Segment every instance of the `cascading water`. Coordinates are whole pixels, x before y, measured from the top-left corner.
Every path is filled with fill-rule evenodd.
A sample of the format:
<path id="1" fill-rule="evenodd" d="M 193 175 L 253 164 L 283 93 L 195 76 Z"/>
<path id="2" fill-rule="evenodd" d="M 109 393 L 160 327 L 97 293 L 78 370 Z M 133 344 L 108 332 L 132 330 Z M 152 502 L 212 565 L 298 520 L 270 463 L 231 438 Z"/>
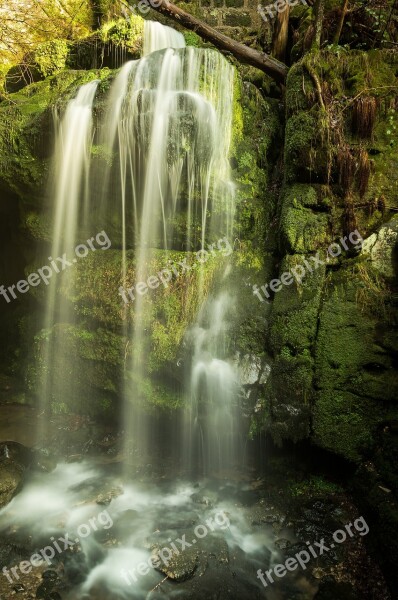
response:
<path id="1" fill-rule="evenodd" d="M 215 297 L 208 300 L 204 305 L 196 323 L 190 331 L 187 337 L 193 345 L 193 354 L 189 377 L 189 408 L 185 425 L 185 455 L 189 460 L 188 466 L 205 474 L 231 467 L 239 459 L 241 454 L 238 405 L 239 383 L 235 366 L 228 358 L 230 352 L 227 341 L 229 313 L 233 306 L 233 301 L 225 289 Z"/>
<path id="2" fill-rule="evenodd" d="M 93 131 L 92 106 L 99 81 L 93 81 L 81 87 L 75 98 L 68 103 L 65 114 L 61 120 L 55 115 L 56 137 L 54 164 L 55 183 L 54 198 L 54 211 L 52 244 L 50 261 L 55 261 L 64 255 L 65 250 L 70 252 L 76 246 L 78 226 L 87 221 L 89 216 L 89 195 L 90 153 Z M 58 321 L 58 328 L 73 321 L 73 312 L 69 303 L 64 296 L 58 293 L 59 281 L 55 276 L 49 279 L 49 288 L 47 293 L 43 327 L 45 333 L 42 362 L 45 366 L 42 378 L 41 400 L 43 411 L 56 400 L 61 401 L 65 382 L 55 364 L 55 359 L 62 361 L 62 341 L 56 330 L 49 335 L 50 330 Z M 52 262 L 55 274 L 61 271 L 61 263 Z M 74 381 L 73 376 L 67 384 L 73 387 Z"/>
<path id="3" fill-rule="evenodd" d="M 126 64 L 121 70 L 110 91 L 108 114 L 101 127 L 100 140 L 116 158 L 111 169 L 104 174 L 104 207 L 110 190 L 121 197 L 123 261 L 123 285 L 131 259 L 127 254 L 129 248 L 134 248 L 135 281 L 144 281 L 153 274 L 153 260 L 161 253 L 161 269 L 168 266 L 168 249 L 182 249 L 187 252 L 204 247 L 206 239 L 223 236 L 231 238 L 234 207 L 234 189 L 230 178 L 228 158 L 232 117 L 233 69 L 218 52 L 191 48 L 169 49 L 152 52 L 140 60 Z M 138 294 L 134 299 L 134 325 L 131 337 L 132 357 L 129 370 L 130 383 L 125 392 L 130 401 L 126 405 L 125 421 L 129 424 L 126 441 L 132 438 L 141 452 L 145 452 L 150 441 L 146 417 L 140 406 L 140 390 L 151 376 L 148 366 L 151 349 L 146 334 L 147 299 Z M 156 23 L 145 22 L 144 53 L 162 48 L 164 44 L 183 47 L 183 36 Z M 181 214 L 186 224 L 177 231 L 175 225 Z M 200 277 L 198 297 L 203 295 Z"/>
<path id="4" fill-rule="evenodd" d="M 155 51 L 167 48 L 185 48 L 185 40 L 183 35 L 172 28 L 163 25 L 157 22 L 147 20 L 144 24 L 144 31 L 143 54 L 145 56 Z"/>
<path id="5" fill-rule="evenodd" d="M 60 256 L 99 231 L 114 228 L 112 255 L 120 259 L 121 284 L 127 286 L 128 275 L 133 269 L 135 281 L 146 281 L 155 268 L 166 268 L 173 250 L 187 257 L 222 239 L 232 245 L 234 210 L 234 191 L 228 159 L 232 125 L 233 68 L 217 51 L 183 48 L 182 36 L 156 24 L 145 23 L 145 56 L 140 60 L 125 64 L 113 81 L 106 104 L 93 126 L 93 107 L 98 81 L 81 86 L 58 125 L 55 164 L 56 183 L 52 257 Z M 130 465 L 121 476 L 117 463 L 95 467 L 90 460 L 73 464 L 60 463 L 51 474 L 35 473 L 19 496 L 0 512 L 0 531 L 15 541 L 10 526 L 21 536 L 31 535 L 36 548 L 48 546 L 57 536 L 70 531 L 75 549 L 55 557 L 56 566 L 43 581 L 41 592 L 45 593 L 62 571 L 67 582 L 67 599 L 122 600 L 165 596 L 209 597 L 209 589 L 224 588 L 235 598 L 261 598 L 263 594 L 251 571 L 269 562 L 268 537 L 252 532 L 250 512 L 244 509 L 237 513 L 233 496 L 235 488 L 215 482 L 201 484 L 203 497 L 197 498 L 198 483 L 132 482 Z M 200 309 L 185 336 L 186 366 L 187 411 L 182 435 L 186 467 L 208 474 L 231 466 L 240 452 L 237 407 L 238 380 L 228 341 L 230 316 L 235 307 L 229 289 L 230 265 L 220 261 L 217 292 L 209 296 L 204 266 L 197 261 L 198 287 L 194 291 Z M 150 368 L 151 346 L 145 327 L 152 310 L 144 295 L 137 294 L 133 306 L 133 325 L 123 327 L 133 351 L 126 367 L 125 411 L 127 440 L 131 436 L 140 453 L 144 456 L 151 439 L 147 420 L 144 416 L 142 388 L 153 375 Z M 63 388 L 80 389 L 75 370 L 65 374 L 57 370 L 67 353 L 57 332 L 66 329 L 74 336 L 75 315 L 62 289 L 62 278 L 54 278 L 49 288 L 44 331 L 49 337 L 43 357 L 47 368 L 42 399 L 47 403 L 63 401 Z M 161 565 L 161 574 L 152 567 L 136 577 L 137 566 L 166 545 L 193 535 L 192 524 L 214 521 L 215 515 L 222 516 L 222 527 L 197 536 L 199 553 L 177 552 L 183 560 L 182 566 Z M 187 587 L 180 590 L 168 582 L 166 593 L 160 587 L 175 571 Z M 238 555 L 239 579 L 229 565 L 228 548 Z M 196 570 L 205 586 L 201 596 L 190 579 Z M 67 283 L 73 294 L 78 266 L 71 265 Z M 88 527 L 100 515 L 104 531 Z M 200 554 L 207 566 L 218 555 L 217 565 L 209 569 L 198 562 Z M 230 528 L 227 514 L 236 516 Z M 223 580 L 213 580 L 221 572 Z M 180 48 L 162 48 L 171 44 Z"/>
<path id="6" fill-rule="evenodd" d="M 186 47 L 183 36 L 170 28 L 151 22 L 145 22 L 144 58 L 124 65 L 113 82 L 104 115 L 98 121 L 93 132 L 92 107 L 98 82 L 85 84 L 69 104 L 58 129 L 56 149 L 56 182 L 53 256 L 59 256 L 79 242 L 76 229 L 90 234 L 90 228 L 100 230 L 119 217 L 121 240 L 112 240 L 122 248 L 122 283 L 126 286 L 127 271 L 133 266 L 136 281 L 144 281 L 153 274 L 153 263 L 158 259 L 160 269 L 168 267 L 169 250 L 182 250 L 188 254 L 222 237 L 231 240 L 234 214 L 234 186 L 231 180 L 228 157 L 231 135 L 234 70 L 217 51 Z M 231 453 L 227 448 L 233 437 L 235 422 L 227 406 L 234 397 L 235 377 L 232 367 L 220 358 L 219 326 L 226 318 L 225 293 L 202 307 L 198 323 L 192 330 L 200 334 L 195 347 L 188 393 L 189 398 L 190 430 L 199 428 L 208 450 L 202 447 L 201 453 L 207 469 L 212 465 L 218 468 Z M 134 301 L 134 322 L 132 330 L 125 326 L 125 336 L 131 339 L 131 356 L 126 365 L 125 414 L 127 446 L 132 438 L 139 453 L 146 453 L 150 440 L 142 390 L 153 375 L 149 369 L 151 345 L 146 332 L 149 308 L 146 296 L 135 294 Z M 56 363 L 62 359 L 62 347 L 54 330 L 45 358 L 47 369 L 43 397 L 48 404 L 55 396 L 62 406 L 62 392 L 57 385 Z M 70 306 L 58 291 L 55 280 L 48 294 L 45 329 L 73 322 Z M 109 160 L 101 163 L 101 167 L 90 158 L 93 140 Z M 202 268 L 197 291 L 198 305 L 205 303 Z M 233 423 L 221 442 L 218 430 L 221 421 Z M 208 325 L 202 325 L 203 315 L 210 313 Z"/>

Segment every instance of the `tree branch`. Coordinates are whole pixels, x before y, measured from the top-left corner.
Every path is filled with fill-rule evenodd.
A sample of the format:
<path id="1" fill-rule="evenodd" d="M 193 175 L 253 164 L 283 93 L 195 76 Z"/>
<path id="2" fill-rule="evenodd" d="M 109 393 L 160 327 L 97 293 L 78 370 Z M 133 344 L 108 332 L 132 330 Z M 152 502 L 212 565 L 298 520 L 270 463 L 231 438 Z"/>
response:
<path id="1" fill-rule="evenodd" d="M 172 19 L 187 29 L 194 31 L 194 32 L 205 40 L 210 42 L 222 52 L 226 52 L 231 54 L 241 62 L 255 67 L 261 70 L 279 83 L 284 84 L 289 69 L 286 65 L 264 53 L 256 50 L 238 42 L 219 32 L 208 25 L 204 22 L 189 14 L 167 0 L 157 0 L 157 6 L 152 5 L 149 0 L 142 0 L 150 7 L 154 10 Z"/>

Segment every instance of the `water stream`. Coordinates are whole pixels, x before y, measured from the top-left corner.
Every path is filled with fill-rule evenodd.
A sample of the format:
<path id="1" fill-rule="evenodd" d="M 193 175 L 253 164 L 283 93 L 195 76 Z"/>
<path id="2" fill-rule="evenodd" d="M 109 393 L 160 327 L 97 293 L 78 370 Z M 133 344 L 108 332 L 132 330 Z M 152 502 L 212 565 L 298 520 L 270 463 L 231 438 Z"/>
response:
<path id="1" fill-rule="evenodd" d="M 217 291 L 209 295 L 204 283 L 204 266 L 199 265 L 197 296 L 199 311 L 185 335 L 187 354 L 185 379 L 186 415 L 176 446 L 181 449 L 186 472 L 199 474 L 201 479 L 182 479 L 176 472 L 163 479 L 133 478 L 130 460 L 125 468 L 91 462 L 59 464 L 52 473 L 32 474 L 19 495 L 0 513 L 0 531 L 20 541 L 30 535 L 37 550 L 55 541 L 59 535 L 69 532 L 74 545 L 52 562 L 57 573 L 62 566 L 70 585 L 66 598 L 120 599 L 165 597 L 161 588 L 156 592 L 164 575 L 151 568 L 132 581 L 131 569 L 174 540 L 186 535 L 191 547 L 198 542 L 198 552 L 185 552 L 180 579 L 197 570 L 211 574 L 203 579 L 203 593 L 222 584 L 218 577 L 232 584 L 238 597 L 251 588 L 253 598 L 261 597 L 261 587 L 255 578 L 255 568 L 268 563 L 272 554 L 267 536 L 254 532 L 243 505 L 237 511 L 234 499 L 239 487 L 208 477 L 235 464 L 240 458 L 237 394 L 239 382 L 228 341 L 229 319 L 233 304 L 227 285 L 230 267 L 224 262 Z M 127 286 L 127 274 L 133 265 L 136 281 L 145 281 L 150 275 L 154 260 L 161 256 L 160 268 L 167 268 L 170 251 L 177 250 L 190 254 L 221 238 L 231 244 L 233 232 L 234 190 L 228 158 L 231 135 L 234 68 L 216 51 L 185 47 L 183 35 L 157 23 L 146 22 L 143 59 L 124 64 L 111 85 L 104 111 L 94 120 L 94 107 L 98 81 L 83 85 L 68 105 L 56 128 L 54 214 L 52 257 L 61 256 L 81 242 L 82 232 L 94 235 L 116 220 L 120 237 L 112 242 L 120 250 L 122 283 Z M 151 349 L 145 327 L 148 308 L 145 295 L 134 298 L 134 326 L 123 330 L 134 348 L 128 363 L 124 415 L 126 440 L 132 438 L 141 455 L 146 455 L 152 442 L 149 426 L 139 388 L 152 374 L 148 368 Z M 47 366 L 43 386 L 43 411 L 55 400 L 62 403 L 62 388 L 57 369 L 66 351 L 53 329 L 74 325 L 75 319 L 71 306 L 62 293 L 62 284 L 54 278 L 48 288 L 44 330 L 50 331 L 44 357 Z M 182 590 L 168 586 L 167 597 L 202 597 L 189 585 Z M 216 517 L 220 521 L 201 538 L 194 528 Z M 112 157 L 99 168 L 92 157 L 95 146 L 106 157 Z M 240 575 L 239 581 L 232 582 L 228 556 L 232 556 Z M 100 513 L 102 521 L 96 530 L 92 524 Z M 182 215 L 183 226 L 176 227 L 177 217 Z M 67 282 L 73 286 L 73 265 Z M 206 570 L 208 561 L 214 562 L 214 569 Z"/>

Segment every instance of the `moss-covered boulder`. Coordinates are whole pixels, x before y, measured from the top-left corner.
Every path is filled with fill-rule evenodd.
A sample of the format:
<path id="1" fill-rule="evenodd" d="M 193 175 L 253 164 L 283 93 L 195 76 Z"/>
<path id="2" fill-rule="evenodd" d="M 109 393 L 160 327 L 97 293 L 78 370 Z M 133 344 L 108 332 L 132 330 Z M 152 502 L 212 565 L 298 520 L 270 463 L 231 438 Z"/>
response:
<path id="1" fill-rule="evenodd" d="M 277 441 L 310 437 L 319 445 L 350 460 L 359 461 L 374 450 L 375 437 L 381 424 L 396 419 L 397 411 L 394 401 L 397 392 L 396 345 L 392 340 L 398 327 L 393 311 L 396 281 L 396 226 L 389 208 L 396 207 L 396 179 L 393 173 L 398 167 L 398 156 L 394 135 L 396 124 L 396 101 L 398 53 L 393 51 L 362 52 L 328 49 L 321 52 L 310 52 L 290 69 L 287 79 L 284 184 L 281 191 L 278 218 L 279 263 L 275 267 L 262 297 L 271 303 L 267 348 L 273 360 L 263 411 L 263 426 L 271 432 Z M 302 264 L 305 274 L 302 280 L 282 286 L 276 293 L 270 291 L 271 278 L 280 280 L 283 274 Z M 343 245 L 354 231 L 365 240 L 360 258 L 361 244 Z M 312 274 L 307 267 L 316 252 L 324 263 Z"/>
<path id="2" fill-rule="evenodd" d="M 398 380 L 394 365 L 394 350 L 391 346 L 390 325 L 382 323 L 388 316 L 388 292 L 370 265 L 356 261 L 352 266 L 348 264 L 337 272 L 329 275 L 320 314 L 315 356 L 316 368 L 315 383 L 317 391 L 314 407 L 313 430 L 314 438 L 317 443 L 351 460 L 358 461 L 373 448 L 375 435 L 381 423 L 398 417 L 398 407 L 396 400 Z"/>
<path id="3" fill-rule="evenodd" d="M 16 194 L 21 200 L 24 208 L 34 207 L 37 213 L 42 207 L 48 181 L 50 162 L 53 147 L 54 127 L 52 110 L 57 105 L 62 105 L 75 94 L 79 86 L 95 79 L 105 80 L 109 75 L 109 69 L 98 71 L 65 71 L 47 78 L 43 81 L 30 85 L 17 93 L 11 95 L 0 103 L 0 187 L 9 192 Z"/>

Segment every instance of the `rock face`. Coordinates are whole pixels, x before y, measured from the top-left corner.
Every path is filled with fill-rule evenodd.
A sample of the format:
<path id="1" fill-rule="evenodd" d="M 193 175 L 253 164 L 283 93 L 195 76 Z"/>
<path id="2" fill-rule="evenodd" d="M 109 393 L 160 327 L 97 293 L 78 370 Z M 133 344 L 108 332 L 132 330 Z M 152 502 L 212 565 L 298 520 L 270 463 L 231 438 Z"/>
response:
<path id="1" fill-rule="evenodd" d="M 370 237 L 366 239 L 362 247 L 362 253 L 370 258 L 371 263 L 375 270 L 384 277 L 391 280 L 398 277 L 398 217 L 395 217 L 388 223 L 380 228 L 378 232 L 374 233 Z"/>
<path id="2" fill-rule="evenodd" d="M 106 231 L 112 241 L 112 248 L 105 253 L 92 253 L 76 265 L 75 286 L 68 286 L 67 275 L 59 292 L 71 305 L 76 316 L 75 324 L 57 323 L 50 330 L 37 330 L 44 299 L 44 286 L 38 287 L 16 302 L 23 302 L 22 348 L 20 365 L 26 396 L 33 400 L 41 386 L 46 367 L 43 360 L 47 343 L 59 342 L 65 350 L 63 364 L 58 365 L 59 372 L 73 373 L 74 377 L 62 378 L 54 383 L 55 391 L 51 408 L 55 413 L 82 412 L 109 417 L 115 416 L 127 374 L 126 365 L 130 364 L 131 346 L 123 331 L 132 326 L 134 306 L 124 307 L 119 294 L 122 235 L 120 220 L 115 212 L 109 220 Z M 26 232 L 24 267 L 6 278 L 17 281 L 48 262 L 51 241 L 50 203 L 45 191 L 50 169 L 54 127 L 52 113 L 55 107 L 62 112 L 67 101 L 74 96 L 78 87 L 94 79 L 100 79 L 95 102 L 94 117 L 100 116 L 114 73 L 107 68 L 91 70 L 55 70 L 51 75 L 13 94 L 12 101 L 0 103 L 0 185 L 4 192 L 4 204 L 18 207 L 19 217 L 18 230 Z M 248 253 L 241 252 L 236 260 L 234 293 L 238 298 L 232 346 L 243 355 L 262 352 L 266 321 L 261 315 L 255 323 L 244 307 L 251 295 L 250 288 L 242 288 L 240 283 L 264 270 L 263 243 L 265 225 L 270 217 L 270 208 L 263 203 L 264 188 L 267 181 L 267 171 L 258 164 L 259 144 L 264 155 L 270 152 L 279 125 L 274 101 L 265 101 L 251 84 L 243 84 L 237 76 L 234 93 L 234 127 L 232 139 L 231 163 L 238 186 L 237 199 L 239 228 L 247 238 Z M 152 346 L 150 370 L 156 375 L 154 382 L 133 381 L 151 409 L 176 409 L 182 404 L 181 383 L 183 377 L 180 362 L 184 334 L 198 310 L 199 296 L 188 292 L 198 286 L 199 270 L 193 268 L 190 274 L 180 278 L 176 285 L 158 289 L 148 304 L 148 343 Z M 148 271 L 156 273 L 163 269 L 167 260 L 182 261 L 187 255 L 183 252 L 158 250 Z M 210 290 L 224 258 L 220 253 L 206 263 L 202 285 Z M 133 250 L 129 250 L 127 260 L 129 266 L 125 286 L 129 287 L 135 283 L 135 259 Z M 21 312 L 16 311 L 4 319 L 4 338 L 12 321 L 16 329 L 20 323 Z M 81 231 L 82 241 L 103 227 L 103 223 L 97 224 L 93 215 L 93 232 Z M 95 146 L 93 160 L 103 161 L 100 147 Z M 118 35 L 118 29 L 113 28 L 106 32 L 111 39 Z M 34 248 L 40 248 L 40 256 L 34 257 Z M 68 53 L 67 66 L 72 58 Z"/>
<path id="3" fill-rule="evenodd" d="M 263 415 L 265 426 L 277 441 L 312 438 L 315 443 L 352 461 L 360 462 L 367 453 L 373 451 L 379 428 L 385 423 L 398 418 L 396 360 L 397 354 L 394 279 L 397 273 L 397 219 L 387 210 L 396 206 L 398 191 L 393 181 L 398 164 L 398 152 L 389 138 L 397 120 L 393 97 L 385 99 L 386 112 L 380 111 L 372 124 L 371 132 L 357 124 L 364 106 L 382 105 L 377 90 L 358 107 L 350 100 L 367 88 L 359 66 L 363 63 L 384 65 L 373 73 L 375 88 L 394 80 L 398 58 L 397 53 L 378 51 L 373 57 L 356 51 L 347 57 L 346 69 L 351 84 L 336 79 L 339 68 L 333 53 L 322 56 L 333 70 L 324 73 L 316 59 L 304 58 L 290 69 L 287 84 L 287 111 L 284 182 L 280 196 L 279 232 L 282 254 L 279 269 L 270 278 L 281 277 L 283 273 L 303 268 L 304 274 L 273 295 L 267 349 L 273 357 L 266 393 L 267 403 Z M 344 93 L 349 104 L 338 109 L 329 107 L 326 115 L 319 103 L 309 100 L 318 79 L 335 94 Z M 347 174 L 346 167 L 351 160 L 354 170 Z M 335 126 L 335 119 L 341 116 L 340 126 Z"/>

